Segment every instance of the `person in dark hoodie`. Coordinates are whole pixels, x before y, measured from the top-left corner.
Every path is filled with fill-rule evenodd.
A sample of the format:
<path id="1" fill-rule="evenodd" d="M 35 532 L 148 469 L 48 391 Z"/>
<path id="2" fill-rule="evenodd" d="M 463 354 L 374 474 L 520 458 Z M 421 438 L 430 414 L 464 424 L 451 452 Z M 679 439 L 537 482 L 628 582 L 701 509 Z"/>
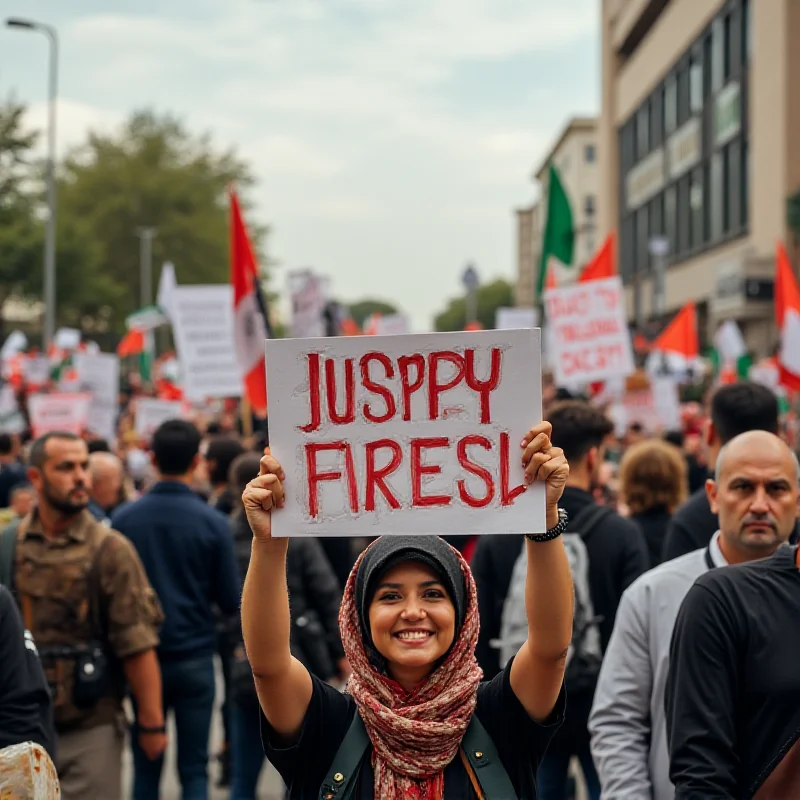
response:
<path id="1" fill-rule="evenodd" d="M 603 462 L 605 441 L 613 431 L 613 423 L 597 409 L 582 401 L 570 400 L 555 404 L 549 411 L 553 445 L 562 449 L 570 465 L 570 474 L 560 503 L 570 518 L 569 532 L 581 533 L 588 556 L 588 590 L 595 614 L 599 619 L 600 646 L 604 652 L 612 631 L 617 608 L 623 592 L 635 579 L 649 568 L 649 556 L 643 535 L 636 525 L 605 506 L 588 530 L 575 522 L 584 511 L 584 519 L 595 502 L 592 492 L 597 471 Z M 499 651 L 493 643 L 500 638 L 504 606 L 521 546 L 520 538 L 515 536 L 483 536 L 478 542 L 472 563 L 478 591 L 481 627 L 476 655 L 486 677 L 491 678 L 500 671 Z M 590 800 L 597 800 L 601 791 L 590 753 L 588 723 L 596 682 L 596 674 L 589 686 L 572 690 L 568 678 L 569 708 L 565 723 L 552 740 L 539 770 L 540 800 L 565 800 L 568 766 L 573 755 L 579 759 L 588 786 Z"/>
<path id="2" fill-rule="evenodd" d="M 713 474 L 720 449 L 738 435 L 751 430 L 763 430 L 777 435 L 779 431 L 779 409 L 777 397 L 769 388 L 751 381 L 744 381 L 719 387 L 711 397 L 709 417 L 704 424 L 703 437 L 707 452 L 708 469 Z M 712 512 L 704 486 L 691 495 L 672 517 L 664 541 L 663 560 L 668 561 L 707 546 L 719 527 L 717 515 Z"/>

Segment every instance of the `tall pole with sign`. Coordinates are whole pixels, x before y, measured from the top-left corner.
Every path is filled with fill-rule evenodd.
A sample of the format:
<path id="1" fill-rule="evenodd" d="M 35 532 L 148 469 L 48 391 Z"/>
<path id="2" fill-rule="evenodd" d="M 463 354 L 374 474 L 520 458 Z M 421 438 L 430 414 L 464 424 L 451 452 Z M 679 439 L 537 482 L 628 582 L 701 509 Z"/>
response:
<path id="1" fill-rule="evenodd" d="M 466 325 L 477 321 L 477 291 L 480 281 L 477 271 L 472 263 L 467 265 L 462 276 L 462 284 L 466 291 Z"/>

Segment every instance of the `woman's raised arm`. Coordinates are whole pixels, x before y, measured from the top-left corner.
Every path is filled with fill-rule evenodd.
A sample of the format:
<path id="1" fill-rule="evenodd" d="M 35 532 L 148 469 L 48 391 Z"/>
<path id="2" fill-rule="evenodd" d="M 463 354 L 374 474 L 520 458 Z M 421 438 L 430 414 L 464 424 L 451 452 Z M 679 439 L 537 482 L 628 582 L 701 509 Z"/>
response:
<path id="1" fill-rule="evenodd" d="M 312 695 L 312 681 L 306 667 L 291 655 L 290 644 L 291 623 L 286 573 L 286 560 L 289 540 L 271 538 L 271 517 L 273 509 L 279 509 L 284 505 L 283 470 L 275 459 L 268 455 L 261 459 L 260 474 L 247 485 L 242 498 L 248 521 L 253 532 L 252 553 L 243 591 L 241 612 L 243 636 L 261 707 L 272 728 L 288 745 L 298 738 Z"/>

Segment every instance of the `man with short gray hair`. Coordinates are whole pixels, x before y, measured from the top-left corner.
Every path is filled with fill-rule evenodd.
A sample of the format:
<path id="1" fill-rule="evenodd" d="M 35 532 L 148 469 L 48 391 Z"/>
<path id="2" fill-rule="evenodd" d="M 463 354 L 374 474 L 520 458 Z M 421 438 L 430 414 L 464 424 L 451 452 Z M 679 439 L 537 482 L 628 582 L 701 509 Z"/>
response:
<path id="1" fill-rule="evenodd" d="M 786 444 L 775 435 L 765 431 L 751 431 L 736 437 L 720 449 L 715 466 L 715 479 L 707 482 L 706 489 L 710 507 L 719 516 L 720 528 L 707 546 L 663 564 L 639 577 L 623 595 L 600 675 L 589 725 L 592 752 L 604 795 L 615 800 L 672 800 L 676 793 L 670 778 L 664 696 L 669 670 L 669 651 L 673 628 L 682 602 L 697 578 L 713 568 L 768 557 L 787 541 L 794 528 L 798 483 L 797 460 Z M 758 487 L 770 475 L 763 490 Z"/>

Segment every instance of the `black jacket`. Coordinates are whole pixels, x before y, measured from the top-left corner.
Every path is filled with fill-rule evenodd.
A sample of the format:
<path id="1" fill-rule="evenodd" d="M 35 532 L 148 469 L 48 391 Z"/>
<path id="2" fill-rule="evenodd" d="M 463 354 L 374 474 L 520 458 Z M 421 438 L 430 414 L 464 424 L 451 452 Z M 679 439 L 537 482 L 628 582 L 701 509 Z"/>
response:
<path id="1" fill-rule="evenodd" d="M 649 568 L 654 568 L 662 562 L 662 556 L 666 534 L 671 518 L 671 514 L 665 506 L 661 506 L 631 515 L 630 519 L 637 524 L 645 539 L 650 559 Z"/>
<path id="2" fill-rule="evenodd" d="M 32 741 L 42 746 L 55 759 L 55 737 L 52 702 L 49 690 L 32 637 L 25 629 L 21 616 L 12 595 L 4 586 L 0 586 L 0 749 L 28 741 Z"/>
<path id="3" fill-rule="evenodd" d="M 662 555 L 665 562 L 707 546 L 714 534 L 718 529 L 718 517 L 711 510 L 704 487 L 692 494 L 689 498 L 675 513 L 670 521 L 664 541 Z"/>
<path id="4" fill-rule="evenodd" d="M 785 799 L 800 797 L 800 634 L 800 575 L 795 564 L 796 547 L 782 547 L 771 557 L 744 564 L 712 570 L 699 577 L 683 601 L 673 632 L 665 697 L 666 722 L 670 755 L 670 777 L 676 788 L 676 800 Z"/>
<path id="5" fill-rule="evenodd" d="M 643 535 L 635 524 L 612 512 L 598 522 L 586 544 L 589 558 L 589 586 L 595 613 L 603 618 L 599 624 L 603 650 L 607 646 L 622 593 L 635 579 L 649 568 L 649 556 Z M 499 670 L 499 652 L 489 645 L 490 640 L 499 638 L 503 606 L 510 583 L 514 565 L 521 549 L 520 536 L 481 536 L 476 548 L 471 566 L 477 585 L 481 626 L 476 655 L 487 679 L 491 679 Z M 560 504 L 574 520 L 581 510 L 595 501 L 590 493 L 574 487 L 566 487 Z"/>
<path id="6" fill-rule="evenodd" d="M 309 667 L 307 654 L 302 651 L 302 637 L 297 636 L 297 621 L 311 614 L 316 618 L 323 629 L 328 648 L 328 654 L 334 667 L 339 659 L 345 657 L 339 632 L 338 617 L 342 594 L 338 580 L 319 542 L 310 538 L 291 538 L 287 558 L 287 581 L 293 632 L 292 641 L 293 655 Z M 237 511 L 230 518 L 237 558 L 241 574 L 245 576 L 249 565 L 252 540 L 252 533 L 244 513 Z M 330 679 L 334 673 L 327 675 L 317 675 L 324 680 Z"/>

